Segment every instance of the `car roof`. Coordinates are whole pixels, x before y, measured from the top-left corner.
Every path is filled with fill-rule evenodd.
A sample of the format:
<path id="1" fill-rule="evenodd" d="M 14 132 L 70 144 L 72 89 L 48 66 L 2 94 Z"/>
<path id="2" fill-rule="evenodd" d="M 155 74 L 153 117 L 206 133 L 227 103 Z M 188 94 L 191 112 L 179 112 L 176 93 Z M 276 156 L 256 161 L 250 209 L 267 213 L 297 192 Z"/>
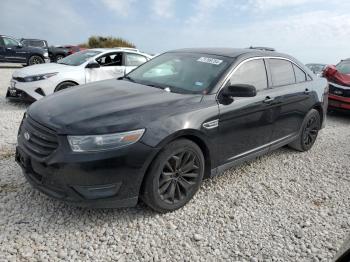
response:
<path id="1" fill-rule="evenodd" d="M 263 48 L 183 48 L 185 49 L 180 49 L 169 51 L 170 52 L 179 52 L 198 53 L 224 56 L 228 57 L 235 58 L 244 54 L 250 54 L 253 56 L 269 56 L 278 57 L 280 56 L 289 58 L 289 56 L 285 54 L 280 53 L 273 51 L 266 50 Z"/>
<path id="2" fill-rule="evenodd" d="M 22 41 L 23 40 L 36 41 L 45 41 L 47 40 L 40 39 L 36 39 L 24 38 L 19 39 Z"/>
<path id="3" fill-rule="evenodd" d="M 141 52 L 137 49 L 133 48 L 129 48 L 118 47 L 114 48 L 92 48 L 87 50 L 93 50 L 98 51 L 103 53 L 108 52 L 114 52 L 112 51 L 119 52 L 128 52 L 143 55 L 148 57 L 152 57 L 151 55 Z"/>

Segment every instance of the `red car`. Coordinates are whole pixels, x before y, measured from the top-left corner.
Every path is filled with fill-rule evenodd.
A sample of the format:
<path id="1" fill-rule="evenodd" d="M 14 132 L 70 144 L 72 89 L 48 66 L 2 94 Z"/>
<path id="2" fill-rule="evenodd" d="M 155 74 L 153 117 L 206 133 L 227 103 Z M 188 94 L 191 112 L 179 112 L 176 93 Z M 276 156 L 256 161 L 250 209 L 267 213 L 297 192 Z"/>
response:
<path id="1" fill-rule="evenodd" d="M 65 48 L 68 50 L 68 55 L 70 55 L 77 52 L 88 49 L 86 48 L 82 48 L 84 47 L 70 45 L 66 45 L 62 47 Z"/>
<path id="2" fill-rule="evenodd" d="M 327 66 L 323 72 L 323 76 L 326 77 L 329 82 L 329 96 L 328 105 L 329 109 L 341 109 L 350 110 L 350 59 L 345 59 L 347 60 L 343 60 L 335 66 Z"/>

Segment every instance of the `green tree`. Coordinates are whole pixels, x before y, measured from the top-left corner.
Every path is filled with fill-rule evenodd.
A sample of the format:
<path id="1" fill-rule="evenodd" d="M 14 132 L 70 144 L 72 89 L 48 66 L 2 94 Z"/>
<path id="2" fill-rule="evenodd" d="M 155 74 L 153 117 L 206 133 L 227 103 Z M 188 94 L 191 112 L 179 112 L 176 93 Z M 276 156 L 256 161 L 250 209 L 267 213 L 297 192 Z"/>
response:
<path id="1" fill-rule="evenodd" d="M 90 48 L 104 48 L 123 47 L 128 47 L 135 48 L 136 46 L 132 43 L 124 39 L 118 37 L 118 38 L 113 37 L 109 36 L 108 37 L 98 36 L 91 36 L 90 38 L 89 36 L 88 42 L 83 44 L 80 44 L 80 46 Z"/>

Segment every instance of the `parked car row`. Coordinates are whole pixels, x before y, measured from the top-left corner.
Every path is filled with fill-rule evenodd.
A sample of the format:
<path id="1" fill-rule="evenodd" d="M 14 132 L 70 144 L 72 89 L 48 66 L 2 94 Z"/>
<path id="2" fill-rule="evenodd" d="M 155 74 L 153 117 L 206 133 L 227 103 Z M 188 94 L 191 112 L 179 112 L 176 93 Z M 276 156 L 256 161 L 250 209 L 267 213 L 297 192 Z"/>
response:
<path id="1" fill-rule="evenodd" d="M 21 63 L 27 65 L 39 64 L 49 62 L 56 62 L 65 57 L 76 52 L 87 49 L 77 46 L 68 45 L 64 46 L 49 46 L 46 40 L 34 39 L 29 39 L 23 38 L 19 40 L 8 36 L 0 35 L 0 62 L 13 63 Z"/>
<path id="2" fill-rule="evenodd" d="M 10 99 L 17 99 L 31 101 L 35 101 L 55 92 L 74 86 L 102 80 L 121 77 L 128 73 L 136 67 L 147 61 L 152 57 L 147 54 L 141 53 L 137 49 L 129 48 L 124 48 L 104 49 L 90 49 L 84 50 L 61 59 L 56 63 L 43 64 L 22 68 L 14 72 L 7 92 L 6 97 Z"/>
<path id="3" fill-rule="evenodd" d="M 27 65 L 31 65 L 45 63 L 51 62 L 50 61 L 48 50 L 39 47 L 25 46 L 19 41 L 13 38 L 4 35 L 0 35 L 0 62 L 15 63 L 21 63 Z"/>

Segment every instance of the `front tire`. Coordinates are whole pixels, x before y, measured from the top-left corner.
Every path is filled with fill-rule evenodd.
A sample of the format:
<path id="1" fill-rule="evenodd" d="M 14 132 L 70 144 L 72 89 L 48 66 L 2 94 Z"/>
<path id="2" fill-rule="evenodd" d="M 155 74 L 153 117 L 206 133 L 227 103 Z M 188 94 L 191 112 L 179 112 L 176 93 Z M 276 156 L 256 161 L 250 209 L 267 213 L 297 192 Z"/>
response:
<path id="1" fill-rule="evenodd" d="M 302 152 L 310 150 L 315 142 L 319 131 L 321 127 L 321 120 L 320 115 L 318 111 L 314 109 L 311 109 L 304 119 L 303 123 L 302 124 L 301 132 L 297 139 L 288 145 L 294 149 Z"/>
<path id="2" fill-rule="evenodd" d="M 203 178 L 205 165 L 204 164 L 204 157 L 200 148 L 192 141 L 185 139 L 176 140 L 164 147 L 152 163 L 148 173 L 145 178 L 143 189 L 141 196 L 145 203 L 154 210 L 163 213 L 173 211 L 182 207 L 189 202 L 198 190 Z"/>
<path id="3" fill-rule="evenodd" d="M 28 65 L 30 65 L 41 64 L 45 62 L 43 58 L 39 56 L 34 55 L 32 56 L 28 59 Z"/>
<path id="4" fill-rule="evenodd" d="M 54 92 L 57 92 L 71 87 L 74 86 L 78 85 L 72 82 L 63 82 L 61 83 L 56 87 Z"/>

